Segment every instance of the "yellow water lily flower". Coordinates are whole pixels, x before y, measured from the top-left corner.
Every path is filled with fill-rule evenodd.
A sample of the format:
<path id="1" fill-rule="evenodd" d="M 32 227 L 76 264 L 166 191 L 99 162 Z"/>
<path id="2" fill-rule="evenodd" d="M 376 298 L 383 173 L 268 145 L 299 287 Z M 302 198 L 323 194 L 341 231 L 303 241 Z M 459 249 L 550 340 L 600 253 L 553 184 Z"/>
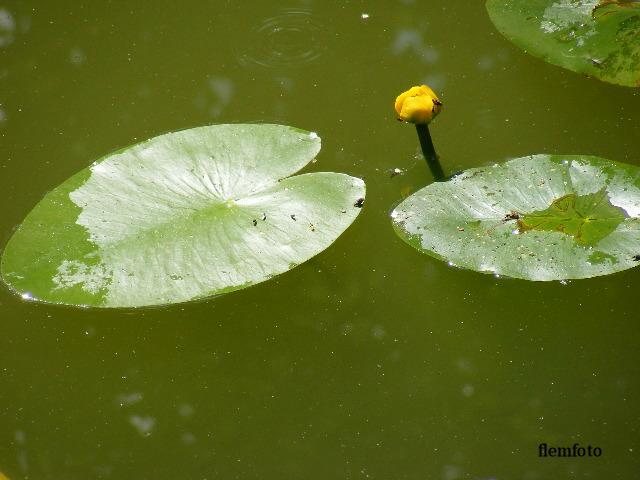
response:
<path id="1" fill-rule="evenodd" d="M 404 92 L 396 98 L 395 105 L 395 109 L 400 120 L 411 123 L 418 124 L 427 124 L 441 112 L 442 108 L 442 103 L 432 89 L 425 85 L 415 86 Z"/>

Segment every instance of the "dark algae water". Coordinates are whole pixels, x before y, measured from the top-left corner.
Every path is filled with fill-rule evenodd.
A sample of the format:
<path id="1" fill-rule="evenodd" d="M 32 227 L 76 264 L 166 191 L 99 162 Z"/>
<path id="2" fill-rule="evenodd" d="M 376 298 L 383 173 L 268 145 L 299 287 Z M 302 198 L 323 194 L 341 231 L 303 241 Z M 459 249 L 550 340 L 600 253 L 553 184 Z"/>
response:
<path id="1" fill-rule="evenodd" d="M 632 269 L 604 277 L 568 282 L 531 282 L 501 278 L 453 268 L 406 245 L 394 232 L 388 214 L 402 199 L 432 181 L 412 127 L 395 122 L 394 97 L 411 86 L 427 83 L 439 94 L 445 109 L 429 127 L 446 174 L 533 154 L 588 154 L 640 166 L 640 95 L 637 89 L 607 84 L 546 63 L 528 55 L 500 35 L 489 20 L 483 1 L 405 0 L 401 1 L 91 2 L 0 1 L 0 249 L 43 195 L 104 154 L 162 133 L 214 123 L 280 123 L 319 133 L 323 147 L 316 161 L 303 171 L 340 171 L 366 180 L 368 196 L 358 219 L 329 249 L 293 270 L 264 283 L 204 301 L 148 309 L 83 309 L 28 302 L 3 287 L 0 291 L 0 469 L 9 479 L 444 479 L 635 479 L 640 468 L 639 270 Z M 555 448 L 574 447 L 586 455 L 557 458 Z"/>

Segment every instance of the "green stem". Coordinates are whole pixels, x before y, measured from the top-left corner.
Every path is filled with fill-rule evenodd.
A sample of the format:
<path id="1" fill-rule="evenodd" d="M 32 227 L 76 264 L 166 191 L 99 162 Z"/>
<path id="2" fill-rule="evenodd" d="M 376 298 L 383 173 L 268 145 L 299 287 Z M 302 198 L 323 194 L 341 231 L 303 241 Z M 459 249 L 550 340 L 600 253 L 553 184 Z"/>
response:
<path id="1" fill-rule="evenodd" d="M 427 124 L 417 124 L 415 125 L 422 151 L 430 171 L 436 181 L 441 181 L 445 180 L 445 176 L 436 154 Z"/>

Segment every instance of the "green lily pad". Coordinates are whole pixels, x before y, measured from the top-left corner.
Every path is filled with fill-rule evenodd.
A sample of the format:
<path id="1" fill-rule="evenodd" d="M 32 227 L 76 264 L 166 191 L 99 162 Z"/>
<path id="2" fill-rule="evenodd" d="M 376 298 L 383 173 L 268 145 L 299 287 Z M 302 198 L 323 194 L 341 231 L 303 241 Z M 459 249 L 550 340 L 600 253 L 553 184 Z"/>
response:
<path id="1" fill-rule="evenodd" d="M 525 51 L 550 63 L 615 84 L 636 87 L 640 86 L 640 1 L 594 0 L 487 0 L 486 7 L 493 23 L 503 35 Z"/>
<path id="2" fill-rule="evenodd" d="M 456 266 L 481 272 L 537 281 L 589 278 L 628 269 L 640 264 L 640 168 L 591 156 L 569 155 L 536 155 L 516 159 L 500 165 L 470 169 L 446 182 L 436 182 L 418 191 L 403 201 L 391 214 L 395 230 L 402 239 L 419 250 Z"/>
<path id="3" fill-rule="evenodd" d="M 10 287 L 25 298 L 64 304 L 104 307 L 133 307 L 183 302 L 243 288 L 285 272 L 329 247 L 356 218 L 361 209 L 353 205 L 366 193 L 363 180 L 338 173 L 312 173 L 289 177 L 315 158 L 321 147 L 317 134 L 279 125 L 215 125 L 166 134 L 110 154 L 84 169 L 47 194 L 28 215 L 7 244 L 1 263 L 2 278 Z"/>

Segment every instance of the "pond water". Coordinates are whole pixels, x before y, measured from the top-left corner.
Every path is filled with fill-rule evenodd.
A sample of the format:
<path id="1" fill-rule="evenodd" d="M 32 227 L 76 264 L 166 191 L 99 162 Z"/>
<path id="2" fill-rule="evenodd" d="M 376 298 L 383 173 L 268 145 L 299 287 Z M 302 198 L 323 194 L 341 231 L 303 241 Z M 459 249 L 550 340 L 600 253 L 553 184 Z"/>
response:
<path id="1" fill-rule="evenodd" d="M 272 281 L 206 301 L 142 310 L 92 310 L 28 303 L 3 288 L 0 294 L 0 470 L 11 479 L 229 479 L 463 479 L 634 478 L 639 468 L 640 382 L 637 269 L 591 280 L 539 283 L 505 279 L 457 269 L 415 251 L 395 235 L 388 214 L 400 200 L 431 181 L 412 127 L 396 122 L 393 101 L 406 87 L 427 82 L 440 94 L 445 109 L 430 129 L 445 170 L 453 172 L 535 153 L 584 153 L 640 165 L 639 91 L 591 80 L 530 57 L 502 37 L 491 24 L 482 2 L 421 1 L 179 2 L 86 3 L 75 1 L 38 2 L 0 2 L 0 138 L 1 245 L 44 194 L 103 154 L 157 134 L 212 123 L 255 122 L 282 123 L 317 132 L 324 141 L 318 160 L 304 171 L 339 171 L 367 180 L 367 201 L 359 218 L 335 244 L 313 259 Z M 538 458 L 538 445 L 570 446 L 576 443 L 603 449 L 599 458 Z M 387 171 L 395 167 L 406 173 L 391 178 Z"/>

